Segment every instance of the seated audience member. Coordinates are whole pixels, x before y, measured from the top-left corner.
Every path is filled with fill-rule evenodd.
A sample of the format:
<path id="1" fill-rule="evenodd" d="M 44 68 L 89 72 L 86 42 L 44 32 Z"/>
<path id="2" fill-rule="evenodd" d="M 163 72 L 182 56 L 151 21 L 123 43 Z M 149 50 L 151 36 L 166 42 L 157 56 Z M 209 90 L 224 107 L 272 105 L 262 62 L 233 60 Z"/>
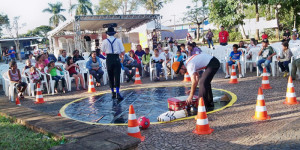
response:
<path id="1" fill-rule="evenodd" d="M 293 33 L 292 38 L 289 42 L 290 47 L 292 44 L 300 44 L 300 40 L 297 39 L 297 35 L 295 33 L 294 35 Z"/>
<path id="2" fill-rule="evenodd" d="M 75 63 L 80 60 L 84 60 L 84 59 L 80 54 L 79 56 L 79 51 L 78 50 L 74 50 L 73 53 L 73 62 Z"/>
<path id="3" fill-rule="evenodd" d="M 31 62 L 28 58 L 26 61 L 26 66 L 23 68 L 22 73 L 23 75 L 25 72 L 25 70 L 30 69 L 32 66 Z M 27 73 L 26 75 L 28 75 Z"/>
<path id="4" fill-rule="evenodd" d="M 185 44 L 181 44 L 180 47 L 181 52 L 186 54 L 187 55 L 188 55 L 188 51 L 185 46 Z"/>
<path id="5" fill-rule="evenodd" d="M 257 41 L 253 38 L 251 38 L 250 43 L 247 48 L 246 51 L 246 58 L 249 60 L 253 59 L 252 58 L 252 53 L 251 49 L 254 48 L 258 48 L 257 43 Z"/>
<path id="6" fill-rule="evenodd" d="M 37 61 L 33 58 L 33 54 L 31 52 L 28 57 L 30 58 L 28 58 L 31 62 L 31 64 L 35 64 L 36 62 Z"/>
<path id="7" fill-rule="evenodd" d="M 182 51 L 178 50 L 175 57 L 174 61 L 175 61 L 179 62 L 184 60 L 183 55 L 182 57 L 181 52 Z"/>
<path id="8" fill-rule="evenodd" d="M 287 41 L 289 42 L 290 41 L 290 37 L 291 35 L 289 31 L 289 29 L 286 29 L 284 33 L 283 34 L 283 38 L 282 42 Z"/>
<path id="9" fill-rule="evenodd" d="M 244 41 L 240 41 L 239 44 L 238 48 L 246 48 Z"/>
<path id="10" fill-rule="evenodd" d="M 160 81 L 160 75 L 162 71 L 162 64 L 164 60 L 164 56 L 163 55 L 159 55 L 159 51 L 158 49 L 154 49 L 154 56 L 151 57 L 152 63 L 153 66 L 151 66 L 156 68 L 156 76 L 154 80 L 155 81 Z"/>
<path id="11" fill-rule="evenodd" d="M 282 53 L 281 51 L 280 56 L 277 57 L 278 61 L 278 65 L 281 69 L 282 73 L 283 71 L 284 73 L 283 77 L 286 77 L 288 75 L 289 71 L 289 63 L 291 63 L 291 58 L 293 55 L 290 49 L 289 48 L 289 44 L 286 40 L 285 42 L 282 42 Z"/>
<path id="12" fill-rule="evenodd" d="M 62 63 L 66 63 L 67 55 L 66 50 L 62 50 L 62 54 L 58 57 L 58 62 Z"/>
<path id="13" fill-rule="evenodd" d="M 49 54 L 47 51 L 45 54 L 44 52 L 45 61 L 47 59 L 49 62 L 52 61 L 56 62 L 57 60 L 55 56 L 53 55 L 55 54 Z"/>
<path id="14" fill-rule="evenodd" d="M 160 55 L 166 58 L 166 64 L 168 69 L 169 75 L 171 71 L 171 60 L 173 57 L 171 53 L 169 53 L 169 48 L 167 47 L 164 48 L 164 53 L 161 53 Z"/>
<path id="15" fill-rule="evenodd" d="M 41 84 L 41 82 L 42 78 L 41 78 L 39 73 L 33 65 L 30 69 L 30 78 L 31 76 L 30 80 L 31 79 L 33 83 L 40 84 Z"/>
<path id="16" fill-rule="evenodd" d="M 73 62 L 73 61 L 72 57 L 68 57 L 66 60 L 66 64 L 65 67 L 66 69 L 69 73 L 70 77 L 74 77 L 76 86 L 76 89 L 77 91 L 80 90 L 78 85 L 78 81 L 80 78 L 80 82 L 83 90 L 84 89 L 85 90 L 86 88 L 84 86 L 84 80 L 82 75 L 76 71 L 76 67 L 79 71 L 80 70 L 79 66 Z"/>
<path id="17" fill-rule="evenodd" d="M 36 62 L 35 67 L 41 71 L 43 73 L 44 73 L 44 69 L 47 65 L 44 59 L 44 56 L 42 55 L 38 55 L 37 58 Z"/>
<path id="18" fill-rule="evenodd" d="M 229 66 L 231 66 L 235 64 L 239 65 L 238 66 L 239 74 L 239 78 L 242 78 L 243 76 L 241 72 L 241 68 L 240 59 L 241 55 L 245 55 L 244 54 L 242 50 L 238 50 L 238 45 L 236 44 L 233 45 L 233 50 L 230 54 L 230 56 L 229 54 L 230 59 L 226 64 L 226 74 L 225 78 L 230 78 L 229 70 Z"/>
<path id="19" fill-rule="evenodd" d="M 157 48 L 159 50 L 159 54 L 161 54 L 163 52 L 162 48 L 162 44 L 160 43 L 158 43 Z"/>
<path id="20" fill-rule="evenodd" d="M 122 61 L 123 67 L 124 69 L 122 70 L 124 70 L 127 77 L 127 80 L 125 81 L 130 82 L 131 80 L 134 81 L 133 78 L 135 74 L 136 70 L 135 69 L 137 66 L 137 61 L 133 59 L 133 58 L 129 56 L 130 54 L 129 55 L 125 54 Z"/>
<path id="21" fill-rule="evenodd" d="M 89 58 L 89 59 L 86 64 L 86 68 L 88 69 L 90 74 L 96 79 L 96 85 L 98 88 L 101 84 L 100 85 L 101 79 L 104 73 L 102 69 L 102 64 L 100 58 L 96 56 L 96 52 L 94 50 Z M 74 58 L 73 59 L 74 61 Z"/>
<path id="22" fill-rule="evenodd" d="M 173 53 L 174 55 L 178 50 L 177 46 L 174 46 L 174 42 L 171 40 L 167 43 L 169 43 L 168 47 L 169 51 Z"/>
<path id="23" fill-rule="evenodd" d="M 195 54 L 200 54 L 202 52 L 200 48 L 196 46 L 196 44 L 194 41 L 193 43 L 189 43 L 187 47 L 188 49 L 188 57 L 190 57 L 194 55 Z"/>
<path id="24" fill-rule="evenodd" d="M 149 48 L 145 48 L 145 53 L 142 57 L 142 61 L 144 68 L 143 68 L 147 76 L 149 76 L 149 69 L 150 59 L 152 55 L 153 54 L 148 53 L 150 52 Z"/>
<path id="25" fill-rule="evenodd" d="M 139 72 L 139 75 L 142 76 L 142 70 L 141 59 L 135 54 L 133 50 L 132 49 L 129 53 L 130 57 L 134 59 L 136 62 L 136 66 L 134 67 L 138 68 Z"/>
<path id="26" fill-rule="evenodd" d="M 177 50 L 180 50 L 180 45 L 178 45 L 178 41 L 175 40 L 174 42 L 174 46 L 178 47 L 177 48 Z"/>
<path id="27" fill-rule="evenodd" d="M 262 77 L 263 69 L 262 65 L 264 62 L 264 65 L 266 68 L 268 75 L 270 75 L 270 64 L 272 61 L 272 57 L 276 55 L 276 53 L 270 45 L 269 47 L 269 43 L 268 39 L 264 39 L 262 42 L 262 47 L 258 54 L 260 56 L 262 56 L 262 59 L 258 60 L 257 64 L 259 71 L 261 74 Z"/>
<path id="28" fill-rule="evenodd" d="M 300 68 L 300 58 L 299 58 L 295 60 L 293 60 L 292 65 L 291 76 L 293 80 L 296 80 L 297 75 L 296 74 L 298 70 L 299 72 Z"/>
<path id="29" fill-rule="evenodd" d="M 24 98 L 24 94 L 22 93 L 26 90 L 27 86 L 27 83 L 23 82 L 22 83 L 21 73 L 17 66 L 17 65 L 16 61 L 12 60 L 9 65 L 10 69 L 8 71 L 8 75 L 10 82 L 14 84 L 17 89 L 18 93 L 18 98 L 21 99 L 19 98 L 23 99 Z"/>
<path id="30" fill-rule="evenodd" d="M 140 61 L 142 57 L 145 53 L 144 49 L 143 51 L 141 45 L 138 45 L 136 46 L 137 50 L 135 51 L 135 55 L 137 55 L 140 59 Z"/>
<path id="31" fill-rule="evenodd" d="M 62 69 L 58 66 L 56 66 L 54 61 L 50 61 L 48 65 L 48 69 L 47 71 L 51 76 L 52 80 L 56 80 L 55 81 L 54 89 L 55 93 L 58 93 L 58 90 L 57 89 L 59 80 L 63 81 L 62 82 L 62 92 L 65 93 L 66 93 L 65 88 L 65 84 L 66 82 L 64 77 L 63 76 L 59 76 L 57 73 L 57 70 L 62 71 Z"/>
<path id="32" fill-rule="evenodd" d="M 101 54 L 101 51 L 99 47 L 97 45 L 96 50 L 96 56 L 97 56 L 101 59 L 105 60 L 107 58 L 105 56 Z"/>

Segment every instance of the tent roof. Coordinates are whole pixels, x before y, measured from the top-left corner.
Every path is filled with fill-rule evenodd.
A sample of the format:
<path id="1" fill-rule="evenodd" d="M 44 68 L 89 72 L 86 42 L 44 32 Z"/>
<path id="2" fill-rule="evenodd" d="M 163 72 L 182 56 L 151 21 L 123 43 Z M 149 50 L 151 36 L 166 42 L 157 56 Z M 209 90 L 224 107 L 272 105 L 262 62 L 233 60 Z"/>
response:
<path id="1" fill-rule="evenodd" d="M 43 37 L 23 37 L 25 38 L 20 38 L 18 39 L 19 41 L 24 40 L 32 40 L 43 39 Z M 10 41 L 14 41 L 14 39 L 13 38 L 9 38 L 7 39 L 0 39 L 0 42 Z"/>
<path id="2" fill-rule="evenodd" d="M 48 36 L 52 36 L 60 32 L 61 31 L 69 31 L 73 32 L 73 27 L 75 20 L 80 22 L 80 28 L 83 32 L 84 30 L 91 31 L 98 31 L 98 30 L 103 28 L 103 24 L 116 23 L 118 24 L 118 27 L 122 27 L 125 31 L 129 31 L 145 23 L 147 23 L 151 21 L 156 19 L 160 19 L 160 15 L 158 14 L 141 14 L 137 15 L 94 15 L 80 16 L 76 16 L 72 19 L 64 22 L 64 23 L 57 27 L 53 30 L 48 33 Z"/>

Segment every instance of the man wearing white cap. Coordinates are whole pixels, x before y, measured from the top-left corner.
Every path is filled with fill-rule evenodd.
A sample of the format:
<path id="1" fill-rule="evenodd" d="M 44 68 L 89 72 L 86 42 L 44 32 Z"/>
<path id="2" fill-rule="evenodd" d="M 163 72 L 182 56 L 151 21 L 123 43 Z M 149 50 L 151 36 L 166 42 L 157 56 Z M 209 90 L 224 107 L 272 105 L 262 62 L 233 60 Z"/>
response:
<path id="1" fill-rule="evenodd" d="M 297 40 L 297 35 L 296 34 L 292 34 L 292 38 L 289 42 L 289 45 L 293 46 L 293 44 L 300 44 L 300 40 Z"/>
<path id="2" fill-rule="evenodd" d="M 293 36 L 295 34 L 297 39 L 299 40 L 299 32 L 298 34 L 297 29 L 294 28 L 292 31 L 293 33 L 292 32 Z"/>

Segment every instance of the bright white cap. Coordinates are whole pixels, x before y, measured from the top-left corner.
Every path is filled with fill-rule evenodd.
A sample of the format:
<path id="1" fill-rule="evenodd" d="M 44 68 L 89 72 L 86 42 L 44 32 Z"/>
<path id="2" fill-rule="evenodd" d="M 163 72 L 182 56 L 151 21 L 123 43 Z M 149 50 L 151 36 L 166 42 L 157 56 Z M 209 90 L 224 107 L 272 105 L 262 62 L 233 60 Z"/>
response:
<path id="1" fill-rule="evenodd" d="M 164 47 L 163 50 L 166 51 L 164 50 L 169 50 L 169 48 L 168 47 Z"/>
<path id="2" fill-rule="evenodd" d="M 292 31 L 294 32 L 298 30 L 294 28 Z"/>

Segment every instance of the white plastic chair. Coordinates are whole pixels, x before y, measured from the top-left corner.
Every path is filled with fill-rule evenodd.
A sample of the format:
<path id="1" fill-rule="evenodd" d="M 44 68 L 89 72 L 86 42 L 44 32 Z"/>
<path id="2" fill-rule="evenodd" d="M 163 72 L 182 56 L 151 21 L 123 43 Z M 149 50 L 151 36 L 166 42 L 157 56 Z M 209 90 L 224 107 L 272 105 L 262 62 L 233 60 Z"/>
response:
<path id="1" fill-rule="evenodd" d="M 250 70 L 251 73 L 252 71 L 254 66 L 253 63 L 257 63 L 258 53 L 260 50 L 260 48 L 253 48 L 249 50 L 249 53 L 252 53 L 252 55 L 251 59 L 247 59 L 246 56 L 247 55 L 244 55 L 244 59 L 245 61 L 244 66 L 245 64 L 244 68 L 245 66 L 245 74 L 247 71 L 247 64 L 249 64 Z"/>
<path id="2" fill-rule="evenodd" d="M 152 82 L 154 75 L 153 77 L 153 73 L 156 74 L 156 66 L 155 68 L 154 63 L 152 66 L 152 61 L 154 56 L 153 55 L 150 59 L 150 79 Z M 162 72 L 163 72 L 166 79 L 167 81 L 168 77 L 168 74 L 166 64 L 166 59 L 164 56 L 164 61 L 162 67 Z"/>
<path id="3" fill-rule="evenodd" d="M 52 92 L 52 95 L 54 95 L 54 92 L 55 80 L 52 80 L 52 76 L 48 73 L 46 73 L 48 69 L 48 67 L 45 67 L 44 70 L 45 70 L 45 74 L 49 76 L 50 76 L 49 82 L 49 86 Z M 57 68 L 56 73 L 57 71 L 57 76 L 60 76 L 65 78 L 65 75 L 61 75 L 61 73 Z M 61 79 L 60 80 L 61 82 Z"/>

